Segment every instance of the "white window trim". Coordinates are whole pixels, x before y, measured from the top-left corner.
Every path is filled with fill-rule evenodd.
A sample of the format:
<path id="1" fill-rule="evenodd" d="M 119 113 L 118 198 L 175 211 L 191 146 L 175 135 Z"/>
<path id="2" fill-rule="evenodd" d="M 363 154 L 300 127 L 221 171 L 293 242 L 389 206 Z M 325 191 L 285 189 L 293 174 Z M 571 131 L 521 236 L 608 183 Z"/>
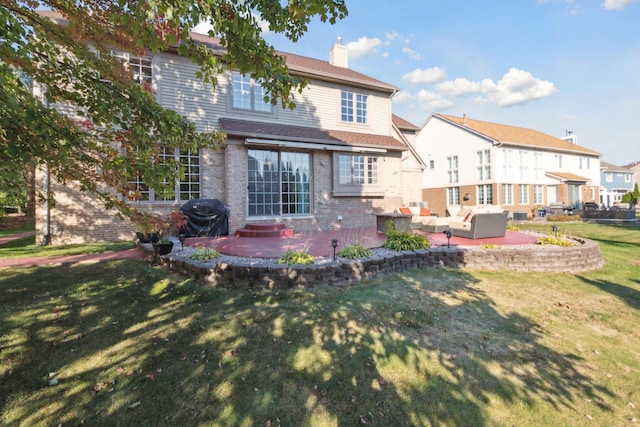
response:
<path id="1" fill-rule="evenodd" d="M 162 203 L 167 204 L 183 203 L 191 199 L 181 199 L 180 196 L 181 195 L 180 186 L 183 181 L 177 178 L 174 185 L 174 198 L 168 200 L 156 199 L 155 189 L 151 187 L 148 188 L 149 200 L 130 200 L 130 203 L 134 203 L 147 204 L 151 203 L 156 204 Z M 198 164 L 198 182 L 200 189 L 198 198 L 203 198 L 202 187 L 203 183 L 202 178 L 202 153 L 199 149 L 197 155 L 193 154 L 189 155 L 192 157 L 197 158 Z M 144 181 L 136 179 L 135 181 L 129 179 L 129 184 L 140 185 L 146 185 Z M 174 149 L 173 159 L 180 160 L 180 151 L 178 147 Z M 197 174 L 189 175 L 190 176 L 194 176 Z"/>
<path id="2" fill-rule="evenodd" d="M 332 193 L 334 197 L 347 196 L 380 197 L 385 195 L 384 182 L 384 157 L 374 154 L 340 152 L 333 152 L 332 160 L 333 164 L 333 189 Z M 373 184 L 340 184 L 340 156 L 355 156 L 360 155 L 365 157 L 365 164 L 367 163 L 366 158 L 373 157 L 377 158 L 377 183 Z M 365 174 L 366 177 L 366 169 Z"/>
<path id="3" fill-rule="evenodd" d="M 511 206 L 514 204 L 513 189 L 513 184 L 502 184 L 501 188 L 502 204 L 506 206 Z M 508 195 L 510 197 L 505 197 Z"/>
<path id="4" fill-rule="evenodd" d="M 256 109 L 255 106 L 255 87 L 259 85 L 254 79 L 250 78 L 250 97 L 251 107 L 247 108 L 235 107 L 235 76 L 238 75 L 246 77 L 250 76 L 243 75 L 235 70 L 233 70 L 228 72 L 228 82 L 229 88 L 228 93 L 227 112 L 242 112 L 243 114 L 247 114 L 261 116 L 276 116 L 276 106 L 265 103 L 264 104 L 270 107 L 268 111 Z"/>
<path id="5" fill-rule="evenodd" d="M 348 90 L 340 90 L 340 122 L 352 125 L 363 126 L 369 126 L 369 106 L 370 102 L 369 95 L 363 93 L 347 91 Z M 345 120 L 345 115 L 343 112 L 343 101 L 344 95 L 350 96 L 352 105 L 349 109 L 351 112 L 350 116 L 347 113 L 347 117 L 352 117 L 351 120 Z M 364 98 L 364 120 L 360 122 L 358 119 L 360 117 L 358 113 L 363 109 L 358 109 L 358 104 L 363 101 L 357 98 Z"/>

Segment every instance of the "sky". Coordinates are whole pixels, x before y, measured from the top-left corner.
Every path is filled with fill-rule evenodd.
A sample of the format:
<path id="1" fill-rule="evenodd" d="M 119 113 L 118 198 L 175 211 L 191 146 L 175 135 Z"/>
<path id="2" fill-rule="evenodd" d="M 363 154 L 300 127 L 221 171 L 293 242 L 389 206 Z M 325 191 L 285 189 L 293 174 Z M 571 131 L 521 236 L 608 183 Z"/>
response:
<path id="1" fill-rule="evenodd" d="M 263 33 L 264 38 L 278 50 L 325 60 L 329 60 L 329 50 L 339 37 L 348 50 L 350 68 L 396 86 L 400 89 L 393 99 L 393 112 L 421 128 L 431 113 L 441 113 L 533 129 L 561 138 L 571 131 L 578 139 L 578 144 L 601 153 L 601 160 L 621 166 L 640 160 L 640 0 L 346 0 L 349 16 L 333 25 L 315 20 L 301 39 L 295 43 L 269 31 Z"/>

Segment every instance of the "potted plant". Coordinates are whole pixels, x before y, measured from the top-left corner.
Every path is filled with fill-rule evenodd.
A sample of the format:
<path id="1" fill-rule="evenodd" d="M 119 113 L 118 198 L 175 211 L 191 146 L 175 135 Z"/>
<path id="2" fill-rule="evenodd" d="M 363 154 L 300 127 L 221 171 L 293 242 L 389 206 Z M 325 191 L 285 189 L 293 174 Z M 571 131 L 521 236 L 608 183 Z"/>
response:
<path id="1" fill-rule="evenodd" d="M 136 236 L 141 243 L 145 243 L 156 242 L 159 240 L 159 233 L 153 229 L 153 227 L 148 224 L 139 224 L 136 228 Z"/>
<path id="2" fill-rule="evenodd" d="M 159 239 L 157 242 L 153 243 L 153 246 L 156 253 L 160 255 L 165 255 L 171 253 L 174 243 L 170 240 L 168 235 L 164 234 Z"/>
<path id="3" fill-rule="evenodd" d="M 179 233 L 182 228 L 186 225 L 187 219 L 182 211 L 172 211 L 169 215 L 163 222 L 167 231 L 161 235 L 158 241 L 153 245 L 156 252 L 160 255 L 165 255 L 171 252 L 174 244 L 169 237 L 170 235 Z"/>

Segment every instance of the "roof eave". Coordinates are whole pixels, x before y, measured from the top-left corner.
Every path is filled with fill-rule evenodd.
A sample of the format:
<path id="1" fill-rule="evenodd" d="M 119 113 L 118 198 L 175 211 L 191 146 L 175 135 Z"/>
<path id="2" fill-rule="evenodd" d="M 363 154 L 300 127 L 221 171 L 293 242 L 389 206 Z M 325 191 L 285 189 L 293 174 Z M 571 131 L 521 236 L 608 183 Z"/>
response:
<path id="1" fill-rule="evenodd" d="M 340 147 L 366 148 L 377 149 L 384 149 L 388 151 L 407 151 L 408 147 L 387 146 L 372 144 L 352 143 L 343 141 L 339 141 L 316 138 L 293 137 L 274 134 L 270 134 L 250 132 L 238 131 L 232 130 L 234 131 L 224 131 L 228 135 L 232 135 L 238 137 L 245 138 L 268 139 L 287 142 L 306 142 L 314 144 L 319 144 L 332 145 Z"/>

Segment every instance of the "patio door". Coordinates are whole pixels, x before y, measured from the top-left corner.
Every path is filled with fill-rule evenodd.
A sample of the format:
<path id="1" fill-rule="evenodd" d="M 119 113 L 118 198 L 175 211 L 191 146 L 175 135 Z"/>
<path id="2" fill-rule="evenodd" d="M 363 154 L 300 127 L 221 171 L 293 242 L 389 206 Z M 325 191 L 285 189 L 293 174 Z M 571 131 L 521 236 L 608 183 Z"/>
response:
<path id="1" fill-rule="evenodd" d="M 310 215 L 310 154 L 302 152 L 292 152 L 249 149 L 248 154 L 248 216 L 255 216 Z"/>
<path id="2" fill-rule="evenodd" d="M 581 190 L 580 192 L 581 184 L 568 184 L 568 204 L 572 206 L 577 209 L 581 207 Z"/>
<path id="3" fill-rule="evenodd" d="M 547 203 L 552 203 L 557 202 L 558 194 L 558 190 L 557 186 L 553 185 L 549 185 L 548 187 L 547 185 Z"/>

